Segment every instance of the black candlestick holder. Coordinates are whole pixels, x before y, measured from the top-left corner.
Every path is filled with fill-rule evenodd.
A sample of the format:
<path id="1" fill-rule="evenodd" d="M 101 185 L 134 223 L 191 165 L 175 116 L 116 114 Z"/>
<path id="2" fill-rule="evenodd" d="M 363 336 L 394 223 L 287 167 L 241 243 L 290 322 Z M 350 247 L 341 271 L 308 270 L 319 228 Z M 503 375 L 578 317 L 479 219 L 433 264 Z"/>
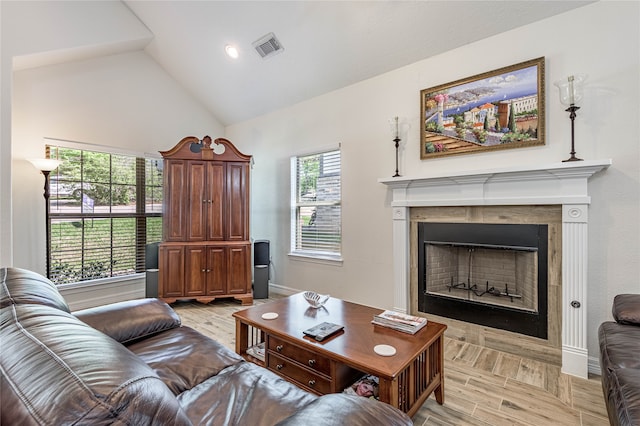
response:
<path id="1" fill-rule="evenodd" d="M 398 166 L 398 157 L 399 143 L 401 140 L 397 135 L 393 141 L 395 142 L 396 160 L 395 164 L 396 164 L 395 174 L 391 177 L 400 177 Z"/>
<path id="2" fill-rule="evenodd" d="M 574 124 L 576 116 L 576 111 L 581 108 L 572 104 L 564 111 L 570 112 L 569 117 L 571 121 L 571 150 L 570 154 L 571 154 L 570 158 L 566 160 L 563 160 L 563 162 L 582 161 L 583 160 L 575 156 L 576 151 L 575 150 Z"/>

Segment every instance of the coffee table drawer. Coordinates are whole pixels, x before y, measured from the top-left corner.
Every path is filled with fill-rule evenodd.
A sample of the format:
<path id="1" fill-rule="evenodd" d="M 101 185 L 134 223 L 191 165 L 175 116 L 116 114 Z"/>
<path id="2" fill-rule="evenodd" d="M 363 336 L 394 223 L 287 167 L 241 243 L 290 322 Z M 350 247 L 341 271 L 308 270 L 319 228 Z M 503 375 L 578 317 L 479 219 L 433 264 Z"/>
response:
<path id="1" fill-rule="evenodd" d="M 308 369 L 301 367 L 287 359 L 276 355 L 276 354 L 271 353 L 267 355 L 268 361 L 268 368 L 282 375 L 303 387 L 320 394 L 324 394 L 331 393 L 331 381 L 318 375 Z"/>
<path id="2" fill-rule="evenodd" d="M 304 349 L 273 336 L 269 336 L 268 341 L 268 348 L 282 356 L 296 361 L 305 366 L 328 376 L 331 376 L 331 364 L 329 359 Z"/>

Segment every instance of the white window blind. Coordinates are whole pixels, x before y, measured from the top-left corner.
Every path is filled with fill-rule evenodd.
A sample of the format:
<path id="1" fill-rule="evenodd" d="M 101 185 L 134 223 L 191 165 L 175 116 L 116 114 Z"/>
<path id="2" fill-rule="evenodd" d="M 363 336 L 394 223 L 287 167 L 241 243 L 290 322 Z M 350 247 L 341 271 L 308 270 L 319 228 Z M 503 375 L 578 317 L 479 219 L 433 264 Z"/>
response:
<path id="1" fill-rule="evenodd" d="M 132 274 L 145 271 L 145 247 L 148 243 L 160 241 L 162 232 L 162 161 L 157 159 L 48 145 L 48 157 L 63 161 L 61 165 L 51 174 L 50 187 L 50 214 L 51 244 L 50 248 L 51 280 L 59 284 Z"/>
<path id="2" fill-rule="evenodd" d="M 293 157 L 291 162 L 292 168 L 292 240 L 291 249 L 294 254 L 323 257 L 339 257 L 341 253 L 341 158 L 339 149 L 310 155 Z"/>

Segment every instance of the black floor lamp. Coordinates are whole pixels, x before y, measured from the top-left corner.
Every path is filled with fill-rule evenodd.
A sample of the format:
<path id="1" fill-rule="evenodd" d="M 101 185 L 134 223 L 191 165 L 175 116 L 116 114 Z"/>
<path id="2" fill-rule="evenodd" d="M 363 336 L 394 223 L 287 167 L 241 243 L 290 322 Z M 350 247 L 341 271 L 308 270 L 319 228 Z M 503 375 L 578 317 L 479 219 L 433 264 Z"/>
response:
<path id="1" fill-rule="evenodd" d="M 44 188 L 45 208 L 45 222 L 46 244 L 46 277 L 50 279 L 50 246 L 51 234 L 49 217 L 50 209 L 50 205 L 49 200 L 50 196 L 49 187 L 49 174 L 61 164 L 61 161 L 53 159 L 28 159 L 37 169 L 41 171 L 45 178 Z"/>

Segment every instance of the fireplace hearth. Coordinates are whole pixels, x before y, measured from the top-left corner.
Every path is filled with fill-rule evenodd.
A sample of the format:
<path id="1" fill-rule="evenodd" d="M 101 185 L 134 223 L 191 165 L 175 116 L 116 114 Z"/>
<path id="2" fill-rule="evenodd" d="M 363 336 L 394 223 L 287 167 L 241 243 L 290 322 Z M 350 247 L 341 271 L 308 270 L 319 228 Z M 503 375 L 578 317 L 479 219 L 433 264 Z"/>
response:
<path id="1" fill-rule="evenodd" d="M 422 222 L 418 224 L 418 275 L 419 279 L 418 308 L 420 312 L 426 313 L 519 333 L 543 339 L 547 339 L 547 226 L 525 224 L 448 223 Z"/>

